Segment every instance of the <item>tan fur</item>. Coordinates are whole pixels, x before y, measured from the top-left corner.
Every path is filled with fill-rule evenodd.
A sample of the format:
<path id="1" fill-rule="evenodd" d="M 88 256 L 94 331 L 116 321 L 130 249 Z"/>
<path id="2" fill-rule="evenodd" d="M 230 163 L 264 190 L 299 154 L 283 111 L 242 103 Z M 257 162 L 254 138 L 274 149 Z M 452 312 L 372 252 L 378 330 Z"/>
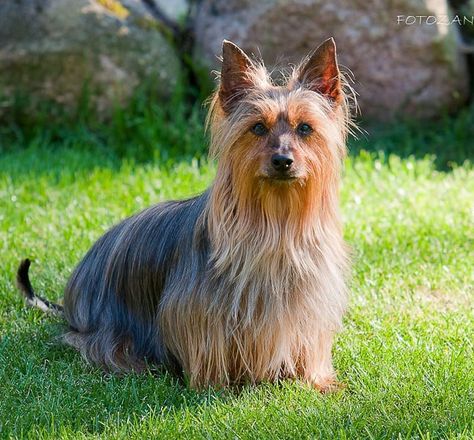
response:
<path id="1" fill-rule="evenodd" d="M 217 176 L 212 186 L 208 203 L 201 219 L 201 228 L 208 228 L 211 247 L 211 261 L 215 276 L 222 275 L 229 282 L 211 292 L 195 292 L 187 301 L 171 300 L 163 305 L 161 319 L 165 341 L 188 374 L 192 386 L 201 387 L 210 384 L 225 386 L 232 383 L 270 381 L 285 377 L 300 378 L 325 391 L 336 382 L 331 357 L 331 349 L 335 332 L 341 327 L 347 296 L 345 277 L 347 270 L 347 250 L 342 237 L 338 204 L 338 188 L 349 119 L 346 98 L 334 106 L 325 98 L 309 90 L 298 82 L 298 68 L 294 70 L 285 86 L 275 86 L 260 63 L 247 71 L 249 83 L 253 85 L 239 107 L 230 115 L 224 112 L 217 91 L 211 102 L 208 123 L 211 136 L 211 155 L 218 160 Z M 296 183 L 274 182 L 262 177 L 260 171 L 266 153 L 258 147 L 248 128 L 262 119 L 271 128 L 282 114 L 291 126 L 304 119 L 316 129 L 309 142 L 297 149 L 298 159 L 304 163 L 304 171 Z M 186 323 L 177 328 L 176 321 Z"/>

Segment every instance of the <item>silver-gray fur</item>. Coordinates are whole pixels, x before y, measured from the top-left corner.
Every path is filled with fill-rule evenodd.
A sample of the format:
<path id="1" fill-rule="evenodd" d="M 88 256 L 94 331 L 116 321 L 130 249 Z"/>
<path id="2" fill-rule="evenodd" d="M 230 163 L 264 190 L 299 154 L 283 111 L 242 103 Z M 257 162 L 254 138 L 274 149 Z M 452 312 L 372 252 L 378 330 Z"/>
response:
<path id="1" fill-rule="evenodd" d="M 207 198 L 206 194 L 188 200 L 168 202 L 155 205 L 123 221 L 111 229 L 97 241 L 74 271 L 65 289 L 64 302 L 64 314 L 72 330 L 65 336 L 67 342 L 78 348 L 87 359 L 113 370 L 140 369 L 144 366 L 144 361 L 175 367 L 177 363 L 164 346 L 157 321 L 159 307 L 165 295 L 177 284 L 184 282 L 183 293 L 185 288 L 192 290 L 190 284 L 197 283 L 206 276 L 209 248 L 206 231 L 197 224 L 203 212 Z"/>

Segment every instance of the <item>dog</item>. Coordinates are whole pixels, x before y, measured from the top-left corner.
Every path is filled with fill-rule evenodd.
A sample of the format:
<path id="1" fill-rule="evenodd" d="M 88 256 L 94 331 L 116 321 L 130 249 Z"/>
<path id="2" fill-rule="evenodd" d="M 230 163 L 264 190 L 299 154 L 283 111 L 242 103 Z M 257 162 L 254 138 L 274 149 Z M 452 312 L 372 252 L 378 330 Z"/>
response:
<path id="1" fill-rule="evenodd" d="M 228 41 L 223 42 L 220 82 L 210 102 L 207 125 L 210 135 L 210 156 L 217 161 L 216 177 L 210 188 L 201 195 L 185 200 L 160 203 L 115 225 L 94 244 L 73 272 L 65 289 L 63 306 L 51 303 L 35 294 L 28 278 L 29 260 L 23 260 L 18 270 L 17 283 L 29 304 L 63 315 L 69 326 L 64 341 L 78 349 L 87 360 L 112 371 L 141 371 L 151 365 L 161 365 L 183 374 L 190 386 L 199 389 L 210 386 L 221 387 L 291 378 L 303 381 L 324 392 L 335 388 L 337 382 L 331 354 L 334 336 L 341 327 L 347 301 L 348 250 L 343 240 L 339 210 L 338 189 L 351 119 L 347 88 L 338 66 L 335 43 L 332 37 L 323 43 L 298 66 L 294 67 L 278 83 L 270 77 L 262 62 L 249 57 L 236 45 Z"/>

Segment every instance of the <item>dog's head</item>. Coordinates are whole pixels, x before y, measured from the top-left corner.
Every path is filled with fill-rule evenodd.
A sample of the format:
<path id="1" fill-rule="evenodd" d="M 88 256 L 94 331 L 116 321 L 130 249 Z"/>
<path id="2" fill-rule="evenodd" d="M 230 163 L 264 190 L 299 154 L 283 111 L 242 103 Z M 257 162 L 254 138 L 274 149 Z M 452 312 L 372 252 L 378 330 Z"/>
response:
<path id="1" fill-rule="evenodd" d="M 305 185 L 310 181 L 318 181 L 320 186 L 324 186 L 326 178 L 338 173 L 339 163 L 345 152 L 345 142 L 348 121 L 347 100 L 343 90 L 341 74 L 338 68 L 335 43 L 332 38 L 322 43 L 316 50 L 287 76 L 283 83 L 278 85 L 273 81 L 262 63 L 253 61 L 236 45 L 226 40 L 223 44 L 222 65 L 219 88 L 215 95 L 211 111 L 210 123 L 211 135 L 211 153 L 218 157 L 222 166 L 229 167 L 234 182 L 279 189 Z"/>

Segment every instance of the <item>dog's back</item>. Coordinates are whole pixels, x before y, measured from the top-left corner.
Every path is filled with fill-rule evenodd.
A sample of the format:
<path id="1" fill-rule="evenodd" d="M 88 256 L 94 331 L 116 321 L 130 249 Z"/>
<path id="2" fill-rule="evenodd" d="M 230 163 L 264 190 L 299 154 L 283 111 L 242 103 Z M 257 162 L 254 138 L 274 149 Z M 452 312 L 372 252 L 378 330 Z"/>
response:
<path id="1" fill-rule="evenodd" d="M 156 363 L 163 363 L 168 361 L 156 323 L 158 306 L 165 283 L 173 277 L 169 272 L 183 271 L 188 273 L 198 270 L 189 263 L 204 258 L 192 259 L 190 254 L 206 252 L 208 246 L 205 234 L 200 235 L 196 226 L 205 205 L 207 194 L 187 200 L 161 203 L 123 221 L 111 229 L 98 240 L 75 269 L 65 289 L 64 302 L 64 314 L 72 330 L 65 336 L 65 341 L 76 347 L 89 360 L 114 370 L 131 369 L 141 369 L 144 360 Z"/>

